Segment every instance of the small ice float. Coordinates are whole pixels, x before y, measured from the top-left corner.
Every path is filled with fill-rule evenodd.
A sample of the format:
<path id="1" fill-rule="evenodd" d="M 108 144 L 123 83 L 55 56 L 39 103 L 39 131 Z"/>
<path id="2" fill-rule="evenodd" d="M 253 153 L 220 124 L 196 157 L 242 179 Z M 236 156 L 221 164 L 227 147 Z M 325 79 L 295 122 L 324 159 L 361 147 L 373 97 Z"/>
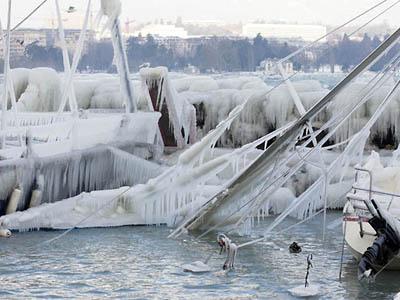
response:
<path id="1" fill-rule="evenodd" d="M 182 267 L 185 272 L 198 273 L 206 273 L 211 272 L 211 268 L 206 264 L 200 261 L 197 261 L 191 264 L 187 264 L 183 266 Z"/>
<path id="2" fill-rule="evenodd" d="M 316 285 L 310 285 L 306 287 L 303 285 L 290 289 L 289 290 L 290 294 L 295 297 L 311 297 L 318 296 L 320 293 L 320 286 Z"/>

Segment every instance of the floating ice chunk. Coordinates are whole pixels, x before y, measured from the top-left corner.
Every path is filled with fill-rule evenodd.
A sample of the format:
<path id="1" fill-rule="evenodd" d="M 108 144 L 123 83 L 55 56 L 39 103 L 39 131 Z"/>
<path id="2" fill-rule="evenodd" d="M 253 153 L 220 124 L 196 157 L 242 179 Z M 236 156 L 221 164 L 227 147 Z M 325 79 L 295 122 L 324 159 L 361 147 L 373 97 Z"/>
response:
<path id="1" fill-rule="evenodd" d="M 306 297 L 314 297 L 319 295 L 321 291 L 320 286 L 316 285 L 311 285 L 307 287 L 306 287 L 303 285 L 297 287 L 290 289 L 289 288 L 289 292 L 292 296 L 297 297 L 305 298 Z"/>
<path id="2" fill-rule="evenodd" d="M 395 295 L 394 300 L 400 300 L 400 293 L 396 294 L 398 295 Z"/>
<path id="3" fill-rule="evenodd" d="M 200 261 L 197 261 L 191 264 L 187 264 L 182 266 L 184 272 L 199 273 L 206 273 L 211 272 L 211 267 L 204 263 Z"/>

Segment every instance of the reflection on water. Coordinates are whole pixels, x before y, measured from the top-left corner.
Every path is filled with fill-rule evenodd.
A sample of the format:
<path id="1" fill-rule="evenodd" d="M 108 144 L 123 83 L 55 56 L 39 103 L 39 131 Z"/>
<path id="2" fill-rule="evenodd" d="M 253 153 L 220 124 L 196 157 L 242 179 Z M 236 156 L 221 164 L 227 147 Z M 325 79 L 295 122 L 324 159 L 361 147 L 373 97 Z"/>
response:
<path id="1" fill-rule="evenodd" d="M 178 240 L 167 240 L 169 229 L 161 227 L 129 227 L 110 229 L 75 230 L 60 240 L 37 247 L 32 247 L 59 234 L 61 232 L 39 232 L 14 234 L 13 238 L 0 240 L 0 270 L 2 286 L 0 290 L 0 297 L 10 299 L 33 298 L 139 298 L 144 299 L 155 298 L 194 299 L 225 298 L 245 299 L 252 298 L 261 298 L 292 299 L 287 290 L 304 282 L 307 254 L 314 253 L 314 268 L 311 272 L 310 282 L 322 286 L 323 299 L 392 299 L 394 294 L 400 291 L 399 278 L 400 272 L 387 272 L 380 275 L 375 284 L 361 286 L 356 277 L 356 264 L 346 250 L 343 281 L 338 282 L 341 242 L 340 227 L 328 231 L 326 241 L 321 241 L 322 231 L 320 217 L 285 234 L 272 238 L 264 243 L 239 250 L 236 269 L 226 274 L 221 271 L 224 257 L 218 256 L 218 248 L 213 233 L 199 242 L 188 236 Z M 195 275 L 182 272 L 180 265 L 207 258 L 211 250 L 215 253 L 208 264 L 214 268 L 215 272 L 203 275 Z M 304 247 L 302 254 L 289 254 L 288 247 L 294 240 Z M 328 217 L 331 222 L 341 216 L 337 213 L 331 213 Z M 257 227 L 256 232 L 261 233 L 270 220 Z M 232 238 L 238 242 L 248 241 L 248 238 Z M 295 221 L 290 219 L 286 225 Z"/>

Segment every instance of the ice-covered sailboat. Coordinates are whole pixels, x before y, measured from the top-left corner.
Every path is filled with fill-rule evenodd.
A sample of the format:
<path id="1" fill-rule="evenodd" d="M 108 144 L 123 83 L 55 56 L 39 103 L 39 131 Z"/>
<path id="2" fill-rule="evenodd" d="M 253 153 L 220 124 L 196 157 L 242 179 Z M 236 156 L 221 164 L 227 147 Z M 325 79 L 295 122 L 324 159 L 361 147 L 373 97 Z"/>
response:
<path id="1" fill-rule="evenodd" d="M 170 167 L 159 168 L 159 173 L 144 182 L 136 182 L 120 189 L 97 191 L 68 196 L 61 201 L 30 208 L 26 211 L 12 213 L 0 218 L 3 225 L 16 230 L 27 230 L 39 228 L 65 228 L 107 226 L 165 224 L 177 228 L 170 237 L 176 237 L 189 231 L 204 230 L 203 234 L 222 228 L 248 233 L 257 221 L 271 214 L 279 215 L 266 230 L 264 236 L 257 240 L 250 241 L 248 245 L 264 240 L 289 215 L 302 219 L 310 218 L 322 212 L 326 213 L 328 207 L 342 207 L 342 203 L 334 202 L 350 189 L 347 171 L 360 161 L 370 129 L 385 109 L 400 85 L 392 77 L 400 62 L 399 55 L 395 56 L 382 71 L 375 74 L 362 84 L 362 88 L 348 97 L 351 84 L 391 49 L 400 36 L 399 28 L 345 78 L 318 102 L 310 104 L 308 111 L 301 102 L 289 79 L 283 74 L 285 84 L 298 112 L 297 118 L 258 139 L 235 150 L 218 153 L 214 147 L 224 133 L 240 115 L 246 105 L 251 105 L 252 93 L 230 112 L 228 117 L 219 123 L 217 127 L 180 155 L 176 164 Z M 158 69 L 154 73 L 144 69 L 141 73 L 143 86 L 148 88 L 145 94 L 149 108 L 164 110 L 169 101 L 163 97 L 173 94 L 173 90 L 162 90 L 168 82 L 164 69 Z M 182 105 L 171 111 L 168 118 L 179 127 L 175 128 L 176 145 L 194 138 L 193 122 L 189 120 L 175 120 L 176 116 L 186 108 Z M 304 172 L 313 173 L 312 179 L 294 194 L 288 187 L 292 181 L 298 180 Z M 358 120 L 357 111 L 372 99 L 377 101 L 368 108 L 372 111 L 367 120 Z M 335 144 L 329 144 L 335 135 L 347 137 Z M 74 172 L 66 172 L 66 180 L 76 178 Z M 123 75 L 121 86 L 129 84 Z M 193 110 L 189 108 L 186 115 L 193 115 Z M 378 93 L 383 86 L 384 95 Z M 145 169 L 154 169 L 152 164 Z M 120 44 L 116 36 L 115 44 Z M 334 194 L 336 199 L 328 198 Z M 119 68 L 125 69 L 123 63 Z"/>
<path id="2" fill-rule="evenodd" d="M 0 24 L 0 33 L 5 51 L 4 78 L 2 101 L 0 139 L 0 214 L 10 213 L 76 196 L 82 193 L 98 190 L 119 188 L 124 185 L 133 185 L 146 182 L 161 173 L 164 169 L 156 163 L 166 146 L 182 148 L 195 139 L 195 120 L 194 107 L 175 95 L 169 80 L 166 68 L 148 68 L 142 70 L 141 83 L 135 92 L 129 69 L 119 19 L 121 4 L 118 0 L 102 1 L 99 16 L 104 24 L 104 30 L 108 30 L 111 36 L 119 77 L 106 80 L 87 79 L 77 82 L 75 73 L 82 54 L 89 22 L 91 1 L 88 1 L 83 24 L 72 61 L 70 61 L 66 45 L 59 1 L 55 0 L 55 5 L 58 23 L 58 37 L 63 54 L 64 74 L 58 74 L 50 68 L 22 69 L 10 70 L 10 38 L 15 30 L 10 28 L 11 10 L 11 0 L 9 4 L 7 28 L 5 34 Z"/>
<path id="3" fill-rule="evenodd" d="M 345 240 L 355 258 L 360 262 L 359 268 L 361 276 L 371 269 L 374 274 L 384 267 L 390 270 L 400 270 L 400 257 L 398 253 L 400 249 L 400 192 L 399 188 L 400 184 L 400 168 L 398 164 L 398 151 L 396 151 L 390 164 L 386 167 L 383 166 L 378 153 L 374 152 L 363 167 L 356 169 L 356 175 L 354 184 L 351 190 L 346 197 L 348 201 L 343 209 L 344 215 L 343 228 Z"/>

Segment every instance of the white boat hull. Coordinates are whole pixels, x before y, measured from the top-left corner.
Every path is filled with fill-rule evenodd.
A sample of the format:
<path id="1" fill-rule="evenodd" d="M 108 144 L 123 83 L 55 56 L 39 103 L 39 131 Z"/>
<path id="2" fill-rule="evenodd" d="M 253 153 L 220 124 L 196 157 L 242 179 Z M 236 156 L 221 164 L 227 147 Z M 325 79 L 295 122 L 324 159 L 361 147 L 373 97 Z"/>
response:
<path id="1" fill-rule="evenodd" d="M 363 219 L 362 226 L 364 233 L 363 237 L 361 237 L 360 232 L 360 226 L 357 220 L 358 216 L 347 217 L 343 224 L 343 229 L 345 236 L 345 240 L 348 247 L 354 257 L 355 257 L 358 262 L 366 251 L 368 247 L 372 246 L 373 243 L 377 236 L 375 236 L 376 232 L 369 223 Z M 400 270 L 400 257 L 398 256 L 384 269 L 391 270 Z"/>

